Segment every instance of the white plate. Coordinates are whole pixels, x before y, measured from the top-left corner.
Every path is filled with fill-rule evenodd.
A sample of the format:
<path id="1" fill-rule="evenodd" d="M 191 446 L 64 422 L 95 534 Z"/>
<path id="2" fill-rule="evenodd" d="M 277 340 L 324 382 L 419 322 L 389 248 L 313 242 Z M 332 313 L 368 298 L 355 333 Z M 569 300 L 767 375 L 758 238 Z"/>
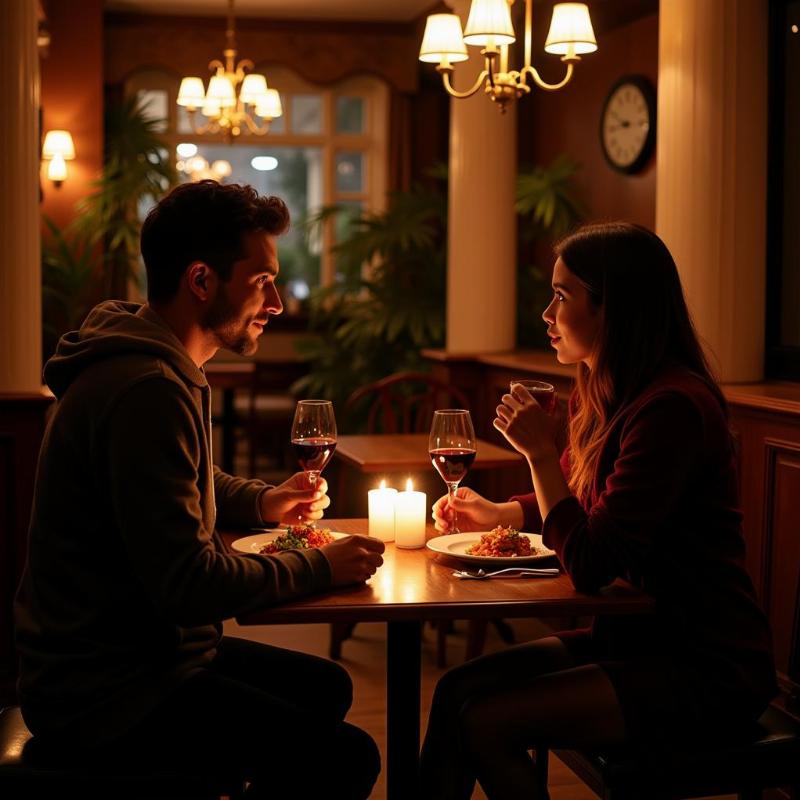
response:
<path id="1" fill-rule="evenodd" d="M 279 536 L 286 533 L 287 528 L 286 527 L 273 529 L 232 541 L 231 547 L 235 550 L 245 553 L 259 553 L 263 545 L 273 541 Z M 335 539 L 343 538 L 349 535 L 345 533 L 330 531 L 331 535 Z"/>
<path id="2" fill-rule="evenodd" d="M 529 538 L 532 547 L 539 551 L 536 555 L 512 557 L 499 557 L 470 555 L 465 552 L 471 546 L 479 542 L 482 535 L 489 531 L 480 531 L 439 536 L 431 539 L 427 543 L 427 547 L 432 551 L 474 563 L 509 566 L 533 563 L 554 556 L 555 552 L 544 547 L 542 543 L 542 536 L 538 534 L 521 533 L 520 535 Z"/>

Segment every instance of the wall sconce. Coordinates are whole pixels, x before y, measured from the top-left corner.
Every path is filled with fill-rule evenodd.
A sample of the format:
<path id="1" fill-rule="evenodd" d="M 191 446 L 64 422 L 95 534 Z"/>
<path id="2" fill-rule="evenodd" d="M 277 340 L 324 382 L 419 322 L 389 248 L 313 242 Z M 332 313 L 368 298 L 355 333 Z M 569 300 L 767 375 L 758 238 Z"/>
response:
<path id="1" fill-rule="evenodd" d="M 58 189 L 67 176 L 67 169 L 66 160 L 75 160 L 75 152 L 73 140 L 71 134 L 65 130 L 51 130 L 46 133 L 42 150 L 42 158 L 48 162 L 47 176 Z"/>

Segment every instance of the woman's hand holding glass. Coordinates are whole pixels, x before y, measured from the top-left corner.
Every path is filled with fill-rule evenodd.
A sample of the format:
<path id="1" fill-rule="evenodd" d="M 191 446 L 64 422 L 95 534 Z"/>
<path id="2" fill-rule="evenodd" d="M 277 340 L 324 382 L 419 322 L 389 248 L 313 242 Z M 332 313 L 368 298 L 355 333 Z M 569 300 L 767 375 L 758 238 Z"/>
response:
<path id="1" fill-rule="evenodd" d="M 499 430 L 511 445 L 531 462 L 554 456 L 558 459 L 558 451 L 556 445 L 556 422 L 553 416 L 545 412 L 533 396 L 523 386 L 515 385 L 512 394 L 504 394 L 496 410 L 497 415 L 493 423 L 494 427 Z"/>
<path id="2" fill-rule="evenodd" d="M 443 534 L 453 533 L 455 514 L 458 518 L 458 526 L 461 532 L 480 531 L 488 531 L 501 524 L 519 528 L 522 523 L 522 510 L 520 504 L 516 502 L 493 503 L 468 487 L 462 487 L 457 496 L 444 495 L 435 502 L 432 508 L 432 515 L 437 531 Z"/>
<path id="3" fill-rule="evenodd" d="M 308 524 L 322 518 L 324 510 L 330 505 L 330 499 L 327 494 L 328 485 L 324 478 L 318 477 L 314 485 L 310 485 L 306 472 L 298 472 L 281 484 L 262 493 L 260 499 L 260 511 L 263 520 L 273 522 L 286 521 L 296 525 L 298 521 Z"/>

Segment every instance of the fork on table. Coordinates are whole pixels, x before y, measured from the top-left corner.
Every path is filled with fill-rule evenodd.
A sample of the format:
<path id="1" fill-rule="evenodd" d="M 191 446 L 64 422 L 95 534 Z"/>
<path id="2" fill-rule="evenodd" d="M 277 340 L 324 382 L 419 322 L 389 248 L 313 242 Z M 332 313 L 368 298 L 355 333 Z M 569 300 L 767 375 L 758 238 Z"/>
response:
<path id="1" fill-rule="evenodd" d="M 554 577 L 560 574 L 559 568 L 539 568 L 511 567 L 508 568 L 487 572 L 482 569 L 478 569 L 477 571 L 459 570 L 452 572 L 453 576 L 462 579 L 476 579 L 480 580 L 497 577 L 501 578 L 528 577 Z"/>

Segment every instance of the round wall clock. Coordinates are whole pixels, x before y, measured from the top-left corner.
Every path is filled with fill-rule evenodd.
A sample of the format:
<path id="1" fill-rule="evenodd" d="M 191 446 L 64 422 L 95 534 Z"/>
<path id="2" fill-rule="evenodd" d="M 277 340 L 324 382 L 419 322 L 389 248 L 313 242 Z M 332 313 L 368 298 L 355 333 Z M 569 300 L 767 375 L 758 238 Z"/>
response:
<path id="1" fill-rule="evenodd" d="M 600 141 L 605 158 L 611 167 L 623 173 L 632 174 L 642 169 L 652 154 L 655 143 L 656 121 L 656 102 L 655 91 L 648 79 L 642 76 L 627 76 L 620 79 L 611 89 L 603 106 L 600 124 Z"/>

